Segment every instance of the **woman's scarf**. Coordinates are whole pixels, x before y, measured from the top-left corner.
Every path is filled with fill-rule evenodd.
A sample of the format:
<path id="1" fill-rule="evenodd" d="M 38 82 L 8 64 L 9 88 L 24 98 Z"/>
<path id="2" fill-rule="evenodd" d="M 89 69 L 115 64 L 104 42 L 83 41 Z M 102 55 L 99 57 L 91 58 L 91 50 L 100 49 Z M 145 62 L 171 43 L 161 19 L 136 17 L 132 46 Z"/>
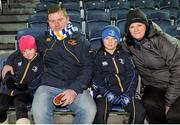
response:
<path id="1" fill-rule="evenodd" d="M 60 31 L 55 32 L 51 30 L 53 29 L 49 28 L 48 30 L 49 34 L 55 39 L 58 41 L 60 41 L 71 35 L 72 35 L 72 34 L 74 30 L 73 26 L 71 22 L 68 22 L 67 26 L 63 29 Z"/>

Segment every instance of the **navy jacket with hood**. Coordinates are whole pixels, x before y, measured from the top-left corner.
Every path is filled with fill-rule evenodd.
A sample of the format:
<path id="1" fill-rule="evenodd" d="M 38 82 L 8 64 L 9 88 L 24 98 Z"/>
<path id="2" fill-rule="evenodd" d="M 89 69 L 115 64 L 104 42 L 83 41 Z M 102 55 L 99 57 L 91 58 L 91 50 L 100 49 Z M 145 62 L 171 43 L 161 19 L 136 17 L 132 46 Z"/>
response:
<path id="1" fill-rule="evenodd" d="M 15 95 L 24 93 L 33 94 L 40 84 L 42 72 L 43 72 L 43 64 L 42 55 L 41 57 L 38 53 L 32 60 L 29 60 L 23 57 L 21 53 L 17 50 L 17 51 L 10 55 L 5 63 L 7 65 L 11 65 L 13 68 L 14 72 L 14 76 L 16 79 L 15 83 L 9 83 L 11 84 L 15 84 L 18 86 L 13 88 L 8 88 L 7 83 L 9 81 L 2 80 L 1 85 L 1 87 L 0 92 L 8 95 L 13 96 Z M 23 87 L 23 86 L 27 86 L 28 87 Z"/>
<path id="2" fill-rule="evenodd" d="M 90 44 L 89 43 L 83 35 L 77 32 L 73 32 L 73 34 L 63 40 L 59 41 L 56 40 L 47 33 L 46 33 L 38 38 L 37 39 L 37 44 L 39 52 L 43 54 L 44 56 L 43 60 L 44 60 L 45 67 L 44 65 L 44 71 L 41 84 L 50 86 L 62 89 L 72 89 L 77 93 L 82 93 L 84 88 L 86 88 L 88 84 L 91 77 L 92 71 L 92 64 L 90 56 L 89 51 Z"/>
<path id="3" fill-rule="evenodd" d="M 100 86 L 113 92 L 118 95 L 123 94 L 123 93 L 129 96 L 130 98 L 134 96 L 136 89 L 138 81 L 138 76 L 136 70 L 132 61 L 131 57 L 128 52 L 123 50 L 121 46 L 118 46 L 113 55 L 109 54 L 103 47 L 95 54 L 94 61 L 94 75 L 92 80 L 95 84 L 100 85 Z"/>

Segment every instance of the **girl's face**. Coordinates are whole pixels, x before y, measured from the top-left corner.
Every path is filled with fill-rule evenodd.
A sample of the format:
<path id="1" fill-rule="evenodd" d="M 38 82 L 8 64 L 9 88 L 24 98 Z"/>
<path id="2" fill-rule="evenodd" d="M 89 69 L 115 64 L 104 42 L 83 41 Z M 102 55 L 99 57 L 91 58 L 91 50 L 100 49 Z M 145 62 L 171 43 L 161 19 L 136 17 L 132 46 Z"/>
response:
<path id="1" fill-rule="evenodd" d="M 146 25 L 143 23 L 133 23 L 129 26 L 129 30 L 130 32 L 132 37 L 138 40 L 140 40 L 144 38 L 146 30 Z"/>
<path id="2" fill-rule="evenodd" d="M 36 49 L 26 49 L 23 51 L 22 52 L 23 57 L 24 57 L 29 60 L 33 59 L 35 57 L 36 53 Z"/>
<path id="3" fill-rule="evenodd" d="M 108 36 L 104 38 L 103 43 L 106 51 L 110 53 L 110 54 L 114 54 L 112 53 L 116 50 L 117 44 L 117 39 L 114 38 L 116 37 Z"/>

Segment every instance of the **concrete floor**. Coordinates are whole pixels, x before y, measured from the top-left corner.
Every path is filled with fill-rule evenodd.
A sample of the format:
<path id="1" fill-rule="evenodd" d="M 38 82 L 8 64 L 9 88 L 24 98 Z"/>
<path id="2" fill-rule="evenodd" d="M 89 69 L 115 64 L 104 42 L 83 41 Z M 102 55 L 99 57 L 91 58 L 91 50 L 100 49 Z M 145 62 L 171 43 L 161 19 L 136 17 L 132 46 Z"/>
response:
<path id="1" fill-rule="evenodd" d="M 127 124 L 128 120 L 128 116 L 126 115 L 120 115 L 115 113 L 111 113 L 108 119 L 108 124 Z M 64 114 L 55 114 L 55 123 L 58 124 L 72 124 L 73 118 L 74 117 L 70 114 L 66 114 L 62 113 Z M 14 112 L 10 112 L 8 113 L 9 123 L 11 124 L 15 124 L 15 112 L 13 111 Z M 31 113 L 29 111 L 29 118 L 31 119 L 31 123 L 33 124 L 32 117 Z"/>

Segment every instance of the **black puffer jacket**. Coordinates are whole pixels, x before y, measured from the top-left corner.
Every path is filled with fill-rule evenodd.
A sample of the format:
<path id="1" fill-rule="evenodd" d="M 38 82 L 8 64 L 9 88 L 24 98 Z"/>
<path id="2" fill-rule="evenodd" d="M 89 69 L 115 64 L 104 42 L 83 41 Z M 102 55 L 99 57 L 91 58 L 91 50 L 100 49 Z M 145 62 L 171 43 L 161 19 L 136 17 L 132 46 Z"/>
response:
<path id="1" fill-rule="evenodd" d="M 61 41 L 57 41 L 53 38 L 47 33 L 43 36 L 37 38 L 38 51 L 44 55 L 44 65 L 45 63 L 44 73 L 42 77 L 42 84 L 63 89 L 72 89 L 76 91 L 78 93 L 82 93 L 83 89 L 87 86 L 91 77 L 92 71 L 92 62 L 90 57 L 89 50 L 90 45 L 83 35 L 77 32 L 74 32 L 71 36 Z"/>
<path id="2" fill-rule="evenodd" d="M 142 40 L 140 45 L 136 44 L 137 43 L 134 39 L 128 40 L 127 44 L 130 51 L 132 53 L 135 64 L 141 76 L 143 84 L 146 85 L 150 85 L 155 87 L 160 88 L 166 91 L 165 98 L 167 105 L 169 106 L 176 101 L 177 98 L 180 97 L 180 41 L 176 39 L 164 32 L 154 23 L 150 22 L 149 33 L 147 37 L 146 37 Z"/>

